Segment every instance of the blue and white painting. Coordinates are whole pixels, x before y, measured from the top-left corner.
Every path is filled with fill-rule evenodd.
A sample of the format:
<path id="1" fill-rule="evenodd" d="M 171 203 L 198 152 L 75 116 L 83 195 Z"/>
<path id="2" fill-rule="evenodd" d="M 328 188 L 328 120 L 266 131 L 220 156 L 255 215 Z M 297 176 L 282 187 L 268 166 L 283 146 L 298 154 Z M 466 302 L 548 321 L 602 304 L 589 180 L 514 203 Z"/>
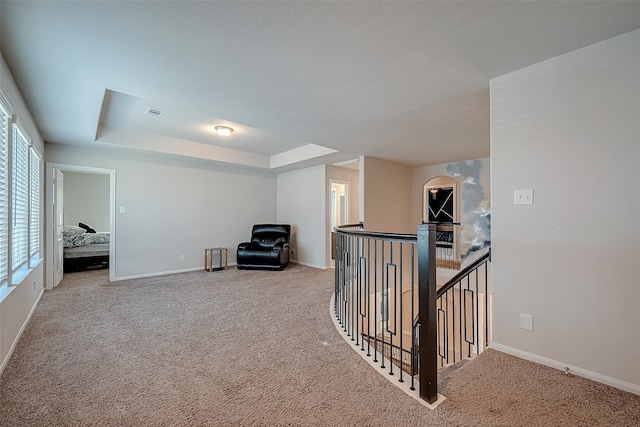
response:
<path id="1" fill-rule="evenodd" d="M 482 183 L 480 178 L 483 165 L 482 160 L 472 160 L 447 164 L 446 169 L 448 174 L 458 180 L 461 185 L 461 219 L 461 239 L 460 252 L 462 260 L 472 252 L 489 246 L 491 239 L 491 213 L 489 188 L 484 189 L 483 185 L 488 187 L 489 183 Z"/>

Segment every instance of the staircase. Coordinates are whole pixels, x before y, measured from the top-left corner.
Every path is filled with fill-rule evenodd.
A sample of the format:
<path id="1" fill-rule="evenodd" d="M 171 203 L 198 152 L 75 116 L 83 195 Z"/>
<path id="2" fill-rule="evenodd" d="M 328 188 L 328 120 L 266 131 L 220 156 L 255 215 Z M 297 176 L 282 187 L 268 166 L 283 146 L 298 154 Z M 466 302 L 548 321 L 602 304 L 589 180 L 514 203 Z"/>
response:
<path id="1" fill-rule="evenodd" d="M 419 224 L 417 235 L 384 233 L 364 231 L 362 223 L 336 228 L 336 256 L 334 308 L 337 320 L 342 330 L 358 348 L 401 382 L 408 378 L 411 390 L 419 389 L 420 398 L 430 403 L 437 401 L 437 383 L 441 370 L 458 364 L 479 354 L 487 347 L 490 340 L 491 305 L 490 288 L 490 250 L 477 256 L 443 285 L 436 289 L 437 249 L 436 240 L 437 226 L 432 224 Z"/>

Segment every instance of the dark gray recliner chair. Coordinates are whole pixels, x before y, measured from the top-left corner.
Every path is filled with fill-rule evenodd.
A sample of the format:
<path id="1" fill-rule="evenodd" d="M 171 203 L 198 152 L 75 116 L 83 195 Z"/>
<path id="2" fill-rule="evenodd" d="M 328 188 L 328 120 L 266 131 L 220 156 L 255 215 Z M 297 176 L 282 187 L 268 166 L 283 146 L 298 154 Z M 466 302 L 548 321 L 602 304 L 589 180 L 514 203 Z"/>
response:
<path id="1" fill-rule="evenodd" d="M 245 269 L 281 270 L 286 267 L 289 261 L 289 247 L 291 228 L 289 224 L 257 224 L 252 227 L 251 241 L 240 243 L 237 249 L 237 269 Z"/>

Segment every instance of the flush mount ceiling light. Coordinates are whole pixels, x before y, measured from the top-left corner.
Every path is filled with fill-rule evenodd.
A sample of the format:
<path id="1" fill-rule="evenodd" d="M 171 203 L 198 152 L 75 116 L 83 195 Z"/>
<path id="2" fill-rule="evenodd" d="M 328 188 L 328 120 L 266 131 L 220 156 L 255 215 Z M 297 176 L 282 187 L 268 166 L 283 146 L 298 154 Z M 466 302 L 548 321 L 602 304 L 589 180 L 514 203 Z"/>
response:
<path id="1" fill-rule="evenodd" d="M 233 129 L 229 127 L 225 126 L 216 126 L 215 129 L 216 132 L 221 136 L 225 137 L 230 135 L 233 131 Z"/>

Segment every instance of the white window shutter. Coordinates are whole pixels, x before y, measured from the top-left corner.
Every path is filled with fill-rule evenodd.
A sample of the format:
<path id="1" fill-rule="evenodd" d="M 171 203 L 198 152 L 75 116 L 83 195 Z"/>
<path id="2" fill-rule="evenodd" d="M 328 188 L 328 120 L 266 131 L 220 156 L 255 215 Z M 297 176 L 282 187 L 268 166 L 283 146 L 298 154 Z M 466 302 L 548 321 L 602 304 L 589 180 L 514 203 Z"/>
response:
<path id="1" fill-rule="evenodd" d="M 8 237 L 9 218 L 8 207 L 8 199 L 9 177 L 8 165 L 9 145 L 9 127 L 10 115 L 6 107 L 0 101 L 0 286 L 7 282 L 8 274 L 8 250 L 9 246 Z"/>
<path id="2" fill-rule="evenodd" d="M 24 266 L 28 261 L 29 206 L 29 186 L 28 163 L 28 153 L 29 143 L 18 125 L 14 122 L 12 131 L 13 141 L 12 164 L 12 209 L 11 216 L 12 231 L 11 236 L 12 244 L 11 248 L 12 262 L 12 271 L 15 271 Z"/>
<path id="3" fill-rule="evenodd" d="M 39 154 L 35 148 L 31 146 L 29 162 L 30 174 L 30 202 L 29 237 L 29 253 L 30 257 L 37 257 L 40 252 L 40 165 L 41 159 Z"/>

